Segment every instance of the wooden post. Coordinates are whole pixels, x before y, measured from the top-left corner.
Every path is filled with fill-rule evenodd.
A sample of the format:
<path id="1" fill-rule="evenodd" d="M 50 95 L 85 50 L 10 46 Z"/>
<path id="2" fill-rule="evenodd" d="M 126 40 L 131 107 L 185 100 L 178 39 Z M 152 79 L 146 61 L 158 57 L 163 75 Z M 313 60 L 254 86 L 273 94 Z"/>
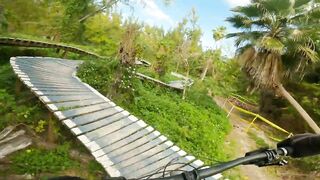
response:
<path id="1" fill-rule="evenodd" d="M 65 50 L 62 55 L 62 58 L 66 58 L 67 52 L 69 51 Z"/>
<path id="2" fill-rule="evenodd" d="M 17 78 L 15 84 L 15 94 L 18 95 L 20 94 L 22 88 L 22 84 L 20 80 Z"/>
<path id="3" fill-rule="evenodd" d="M 51 112 L 49 112 L 48 115 L 48 122 L 47 135 L 47 139 L 48 143 L 54 143 L 56 139 L 56 136 L 54 130 L 54 126 L 53 117 Z"/>

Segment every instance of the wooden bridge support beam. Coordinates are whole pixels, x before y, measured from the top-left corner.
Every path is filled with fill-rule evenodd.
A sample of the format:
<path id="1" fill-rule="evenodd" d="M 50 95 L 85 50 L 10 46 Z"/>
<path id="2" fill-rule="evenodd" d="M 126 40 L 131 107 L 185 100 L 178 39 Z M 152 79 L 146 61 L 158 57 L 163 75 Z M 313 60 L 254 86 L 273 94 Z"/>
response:
<path id="1" fill-rule="evenodd" d="M 68 52 L 69 51 L 65 50 L 62 55 L 61 57 L 64 58 L 66 58 Z"/>
<path id="2" fill-rule="evenodd" d="M 47 136 L 47 139 L 48 143 L 52 144 L 55 143 L 56 139 L 57 139 L 54 128 L 53 116 L 52 112 L 49 112 L 48 115 L 47 119 L 48 118 Z"/>
<path id="3" fill-rule="evenodd" d="M 18 95 L 20 94 L 22 87 L 22 83 L 17 77 L 15 84 L 15 94 Z"/>

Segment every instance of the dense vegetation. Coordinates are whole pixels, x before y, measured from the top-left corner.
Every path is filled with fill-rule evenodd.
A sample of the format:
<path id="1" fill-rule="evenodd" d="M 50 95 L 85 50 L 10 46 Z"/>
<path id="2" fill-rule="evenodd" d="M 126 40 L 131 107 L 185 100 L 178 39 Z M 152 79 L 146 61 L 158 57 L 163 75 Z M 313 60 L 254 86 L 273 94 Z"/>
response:
<path id="1" fill-rule="evenodd" d="M 117 60 L 108 60 L 111 62 L 96 62 L 88 61 L 81 66 L 78 72 L 78 76 L 86 82 L 90 84 L 101 92 L 110 97 L 118 104 L 157 129 L 171 140 L 179 145 L 183 149 L 197 157 L 201 158 L 208 163 L 213 163 L 212 158 L 223 160 L 225 159 L 222 149 L 224 138 L 230 128 L 229 123 L 225 115 L 217 105 L 213 102 L 212 98 L 204 93 L 204 89 L 192 87 L 186 99 L 182 100 L 180 94 L 172 90 L 159 87 L 155 85 L 132 78 L 130 80 L 130 88 L 125 88 L 121 91 L 115 92 L 115 88 L 109 85 L 115 82 L 119 64 Z M 131 94 L 127 93 L 131 90 Z"/>

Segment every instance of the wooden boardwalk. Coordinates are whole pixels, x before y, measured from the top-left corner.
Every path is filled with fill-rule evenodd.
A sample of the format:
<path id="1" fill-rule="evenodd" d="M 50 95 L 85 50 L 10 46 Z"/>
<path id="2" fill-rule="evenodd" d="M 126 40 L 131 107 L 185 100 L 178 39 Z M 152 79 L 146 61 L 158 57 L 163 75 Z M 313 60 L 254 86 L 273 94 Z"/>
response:
<path id="1" fill-rule="evenodd" d="M 95 158 L 105 169 L 112 177 L 123 176 L 127 178 L 140 178 L 158 171 L 160 173 L 151 177 L 159 177 L 163 175 L 163 171 L 170 172 L 181 170 L 191 170 L 195 168 L 203 168 L 203 162 L 188 154 L 182 150 L 164 136 L 143 121 L 139 119 L 120 107 L 88 85 L 82 82 L 75 75 L 76 68 L 82 61 L 77 61 L 53 58 L 33 57 L 18 57 L 11 58 L 10 62 L 15 72 L 20 79 L 48 108 L 62 123 L 68 127 L 71 131 L 90 151 Z M 207 179 L 217 179 L 222 176 L 219 174 Z"/>
<path id="2" fill-rule="evenodd" d="M 29 47 L 46 48 L 54 48 L 59 50 L 63 50 L 66 52 L 71 52 L 79 54 L 87 55 L 99 58 L 105 58 L 94 53 L 74 47 L 66 45 L 56 43 L 52 43 L 40 41 L 31 40 L 19 38 L 1 37 L 0 38 L 0 45 L 11 46 Z"/>

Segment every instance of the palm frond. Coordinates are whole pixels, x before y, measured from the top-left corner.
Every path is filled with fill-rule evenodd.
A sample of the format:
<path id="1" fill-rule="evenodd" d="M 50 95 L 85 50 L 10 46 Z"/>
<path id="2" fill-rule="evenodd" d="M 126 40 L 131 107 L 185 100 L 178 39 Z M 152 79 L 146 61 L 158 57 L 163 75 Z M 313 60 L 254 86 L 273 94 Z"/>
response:
<path id="1" fill-rule="evenodd" d="M 227 18 L 226 21 L 230 22 L 233 26 L 233 27 L 238 28 L 251 28 L 252 23 L 251 25 L 252 20 L 249 18 L 245 16 L 236 14 L 236 15 Z"/>
<path id="2" fill-rule="evenodd" d="M 257 45 L 258 47 L 274 53 L 281 54 L 284 52 L 284 47 L 285 47 L 283 43 L 279 40 L 278 39 L 267 36 L 264 37 L 259 40 L 258 41 Z"/>
<path id="3" fill-rule="evenodd" d="M 256 5 L 258 4 L 250 4 L 246 6 L 238 6 L 232 9 L 231 11 L 241 14 L 248 17 L 254 18 L 258 17 L 262 17 L 263 15 L 263 11 Z"/>
<path id="4" fill-rule="evenodd" d="M 263 7 L 269 12 L 279 15 L 288 15 L 291 11 L 292 13 L 293 7 L 293 1 L 289 0 L 264 0 L 259 2 L 260 5 L 259 6 Z"/>
<path id="5" fill-rule="evenodd" d="M 308 46 L 300 45 L 298 47 L 298 52 L 302 54 L 304 58 L 305 57 L 308 61 L 309 60 L 314 63 L 314 62 L 318 62 L 319 61 L 319 57 L 317 52 L 313 49 Z"/>

